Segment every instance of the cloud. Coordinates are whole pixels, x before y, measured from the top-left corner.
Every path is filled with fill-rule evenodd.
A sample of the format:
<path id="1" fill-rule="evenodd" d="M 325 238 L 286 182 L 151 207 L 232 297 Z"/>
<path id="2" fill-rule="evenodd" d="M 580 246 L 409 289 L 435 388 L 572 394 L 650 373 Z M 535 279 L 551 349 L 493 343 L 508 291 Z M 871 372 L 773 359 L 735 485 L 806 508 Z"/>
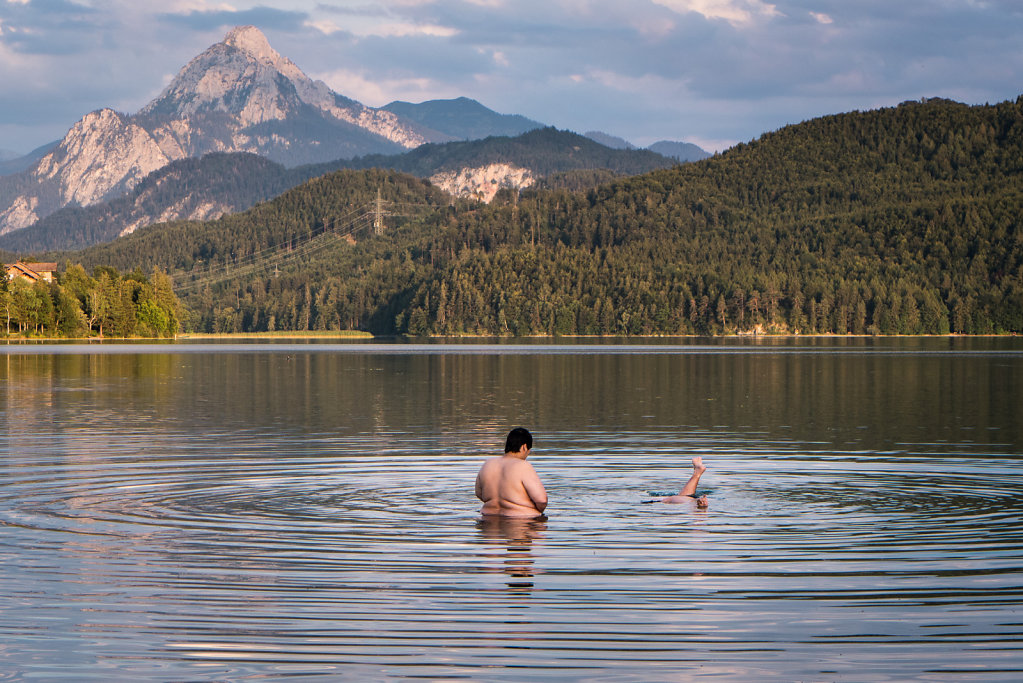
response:
<path id="1" fill-rule="evenodd" d="M 390 1 L 370 5 L 364 4 L 348 5 L 318 4 L 313 12 L 319 17 L 306 23 L 326 35 L 342 32 L 357 37 L 403 38 L 413 36 L 426 36 L 438 38 L 449 38 L 459 34 L 458 29 L 425 19 L 414 11 L 424 2 L 413 0 L 401 2 Z"/>
<path id="2" fill-rule="evenodd" d="M 498 50 L 492 51 L 491 57 L 496 65 L 503 67 L 510 67 L 511 63 L 504 53 Z M 486 51 L 480 51 L 484 53 Z"/>
<path id="3" fill-rule="evenodd" d="M 734 25 L 748 24 L 758 18 L 775 16 L 779 14 L 776 5 L 759 0 L 655 0 L 653 1 L 681 14 L 692 12 L 699 14 L 709 19 L 722 19 Z"/>
<path id="4" fill-rule="evenodd" d="M 342 29 L 334 22 L 328 19 L 320 19 L 318 20 L 308 20 L 305 22 L 305 26 L 312 28 L 325 35 L 331 35 L 342 31 Z"/>
<path id="5" fill-rule="evenodd" d="M 15 52 L 42 55 L 46 54 L 61 55 L 74 54 L 95 48 L 106 20 L 103 14 L 90 7 L 65 0 L 51 0 L 31 2 L 23 0 L 8 1 L 0 6 L 0 21 L 4 29 L 0 32 L 0 43 Z"/>
<path id="6" fill-rule="evenodd" d="M 803 120 L 798 104 L 815 113 L 878 106 L 928 94 L 930 81 L 951 93 L 947 81 L 971 82 L 970 70 L 982 75 L 986 85 L 955 90 L 968 101 L 984 100 L 981 90 L 1018 81 L 1020 58 L 988 60 L 993 11 L 914 0 L 893 3 L 883 0 L 825 4 L 809 0 L 637 0 L 627 3 L 598 0 L 526 0 L 481 4 L 447 1 L 380 5 L 375 21 L 450 27 L 455 32 L 445 36 L 412 36 L 360 29 L 362 35 L 334 56 L 346 64 L 374 64 L 364 75 L 378 74 L 377 100 L 414 99 L 417 92 L 465 94 L 495 103 L 491 106 L 563 126 L 613 128 L 594 119 L 600 116 L 632 129 L 658 125 L 714 140 L 747 139 L 766 129 L 751 122 L 759 118 L 768 126 Z M 1009 37 L 999 37 L 1001 53 L 1014 54 Z M 654 111 L 676 111 L 674 124 Z M 978 71 L 971 55 L 979 55 L 986 65 Z M 702 108 L 702 102 L 713 102 L 718 111 Z M 390 86 L 409 90 L 384 92 Z"/>
<path id="7" fill-rule="evenodd" d="M 354 5 L 339 5 L 327 3 L 322 3 L 315 6 L 315 14 L 326 14 L 350 16 L 364 16 L 373 17 L 388 16 L 388 11 L 386 7 L 383 3 L 369 3 Z"/>
<path id="8" fill-rule="evenodd" d="M 318 14 L 323 13 L 338 15 L 375 17 L 384 17 L 393 16 L 401 11 L 424 5 L 431 5 L 435 0 L 408 0 L 404 1 L 396 0 L 384 0 L 376 2 L 351 3 L 347 4 L 321 3 L 316 5 L 313 11 Z"/>
<path id="9" fill-rule="evenodd" d="M 173 12 L 156 15 L 157 20 L 171 24 L 175 24 L 199 31 L 217 30 L 240 25 L 254 25 L 264 30 L 272 29 L 298 31 L 305 25 L 309 17 L 307 12 L 283 10 L 271 7 L 259 6 L 244 10 L 228 9 L 201 9 L 178 13 Z"/>
<path id="10" fill-rule="evenodd" d="M 452 91 L 445 83 L 425 78 L 416 77 L 380 79 L 364 71 L 344 69 L 336 69 L 332 71 L 310 74 L 313 78 L 321 80 L 334 90 L 370 106 L 382 106 L 396 99 L 405 99 L 416 102 L 433 99 L 452 98 L 464 93 Z M 396 97 L 394 93 L 402 93 L 403 97 Z"/>
<path id="11" fill-rule="evenodd" d="M 405 22 L 391 22 L 378 24 L 370 28 L 360 31 L 355 31 L 355 35 L 385 37 L 403 37 L 414 36 L 451 37 L 457 35 L 459 31 L 453 28 L 431 24 L 417 24 Z"/>
<path id="12" fill-rule="evenodd" d="M 1023 4 L 1016 0 L 597 0 L 164 0 L 159 3 L 117 0 L 0 0 L 0 92 L 18 93 L 0 108 L 0 147 L 26 150 L 59 136 L 84 113 L 104 105 L 134 112 L 157 94 L 170 76 L 236 24 L 253 24 L 262 29 L 276 50 L 344 94 L 376 106 L 395 99 L 416 101 L 466 95 L 504 113 L 519 113 L 563 128 L 604 130 L 637 142 L 661 139 L 746 140 L 775 127 L 821 114 L 874 107 L 927 96 L 943 96 L 971 103 L 1015 98 L 1023 87 L 1023 53 L 1017 46 L 1023 30 Z"/>

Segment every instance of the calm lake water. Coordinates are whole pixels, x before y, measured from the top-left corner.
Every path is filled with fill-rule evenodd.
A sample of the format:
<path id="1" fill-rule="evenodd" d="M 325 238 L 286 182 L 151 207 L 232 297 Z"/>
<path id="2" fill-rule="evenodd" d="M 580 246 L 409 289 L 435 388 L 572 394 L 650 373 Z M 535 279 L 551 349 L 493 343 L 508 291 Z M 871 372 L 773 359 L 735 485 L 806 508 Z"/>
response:
<path id="1" fill-rule="evenodd" d="M 1016 681 L 1023 670 L 1023 339 L 814 339 L 626 342 L 599 344 L 342 344 L 10 345 L 0 349 L 0 680 L 375 680 L 404 677 L 498 681 L 548 680 Z M 533 462 L 551 495 L 547 521 L 483 524 L 472 482 L 483 458 L 500 452 L 507 429 L 521 424 L 535 432 Z M 642 503 L 653 495 L 674 492 L 688 478 L 692 455 L 704 456 L 710 509 Z"/>

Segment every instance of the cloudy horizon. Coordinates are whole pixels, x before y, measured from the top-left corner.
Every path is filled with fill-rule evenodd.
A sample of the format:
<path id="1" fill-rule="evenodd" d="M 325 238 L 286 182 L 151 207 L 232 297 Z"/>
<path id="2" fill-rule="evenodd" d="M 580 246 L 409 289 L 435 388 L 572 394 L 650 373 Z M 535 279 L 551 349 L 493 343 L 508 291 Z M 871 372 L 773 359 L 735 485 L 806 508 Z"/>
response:
<path id="1" fill-rule="evenodd" d="M 22 154 L 59 138 L 84 114 L 105 106 L 132 114 L 154 98 L 186 63 L 238 25 L 257 25 L 276 50 L 341 94 L 377 108 L 391 102 L 470 97 L 501 113 L 520 114 L 555 127 L 581 132 L 599 130 L 642 146 L 664 139 L 692 142 L 714 152 L 786 125 L 829 114 L 897 105 L 905 101 L 940 96 L 974 105 L 1016 98 L 1022 92 L 1023 56 L 1017 36 L 1023 34 L 1023 3 L 1007 0 L 775 0 L 543 0 L 401 0 L 245 1 L 169 0 L 156 6 L 124 0 L 0 0 L 0 84 L 5 102 L 0 120 L 0 149 Z"/>

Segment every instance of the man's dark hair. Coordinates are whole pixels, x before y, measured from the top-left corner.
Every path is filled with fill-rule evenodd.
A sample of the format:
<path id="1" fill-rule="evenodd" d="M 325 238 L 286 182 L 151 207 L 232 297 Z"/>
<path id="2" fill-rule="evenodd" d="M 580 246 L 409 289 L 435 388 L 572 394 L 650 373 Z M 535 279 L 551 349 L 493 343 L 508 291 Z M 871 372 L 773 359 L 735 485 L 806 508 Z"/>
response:
<path id="1" fill-rule="evenodd" d="M 518 427 L 511 430 L 507 437 L 504 451 L 505 453 L 516 452 L 520 450 L 522 445 L 526 445 L 528 449 L 532 449 L 533 440 L 529 431 L 522 427 Z"/>

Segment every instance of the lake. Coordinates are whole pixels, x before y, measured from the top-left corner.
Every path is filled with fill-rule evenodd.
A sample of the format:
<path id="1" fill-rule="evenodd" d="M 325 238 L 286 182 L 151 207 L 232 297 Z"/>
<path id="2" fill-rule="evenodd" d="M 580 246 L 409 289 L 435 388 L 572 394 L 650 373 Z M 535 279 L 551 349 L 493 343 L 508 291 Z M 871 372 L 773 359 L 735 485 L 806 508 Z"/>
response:
<path id="1" fill-rule="evenodd" d="M 0 347 L 0 680 L 371 680 L 409 678 L 503 681 L 856 680 L 1010 681 L 1023 679 L 1023 343 L 1018 338 L 828 339 L 811 338 L 570 342 L 335 343 L 21 344 Z M 547 521 L 482 522 L 472 490 L 482 459 L 501 452 L 507 430 L 522 424 L 535 434 L 532 461 L 551 496 Z M 703 455 L 710 508 L 643 502 L 676 491 L 690 474 L 693 455 Z"/>

